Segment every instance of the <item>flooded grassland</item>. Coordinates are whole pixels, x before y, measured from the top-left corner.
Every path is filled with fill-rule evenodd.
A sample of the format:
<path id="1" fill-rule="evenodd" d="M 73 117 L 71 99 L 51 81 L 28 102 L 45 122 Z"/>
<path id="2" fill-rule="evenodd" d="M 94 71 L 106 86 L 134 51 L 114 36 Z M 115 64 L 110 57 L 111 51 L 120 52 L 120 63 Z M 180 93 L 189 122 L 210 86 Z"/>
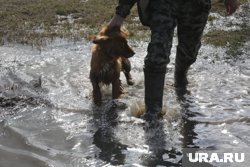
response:
<path id="1" fill-rule="evenodd" d="M 28 42 L 22 42 L 26 35 L 21 33 L 20 38 L 10 34 L 3 36 L 0 52 L 0 167 L 17 167 L 54 167 L 135 166 L 182 166 L 183 148 L 197 148 L 211 152 L 236 152 L 240 151 L 246 153 L 245 162 L 240 164 L 230 163 L 213 164 L 217 166 L 237 166 L 246 167 L 250 165 L 248 151 L 250 147 L 250 80 L 249 3 L 245 3 L 233 16 L 226 17 L 222 14 L 212 11 L 205 31 L 203 44 L 196 63 L 190 69 L 188 78 L 191 83 L 187 86 L 191 93 L 181 97 L 176 96 L 173 84 L 174 61 L 177 42 L 175 37 L 171 54 L 171 59 L 164 89 L 164 108 L 166 112 L 161 121 L 158 128 L 146 130 L 142 119 L 134 117 L 132 111 L 139 108 L 143 101 L 144 95 L 143 62 L 146 51 L 148 37 L 141 41 L 132 33 L 129 43 L 134 49 L 136 53 L 134 57 L 130 58 L 132 65 L 132 75 L 135 81 L 135 86 L 127 86 L 123 75 L 122 77 L 125 93 L 119 100 L 111 100 L 109 87 L 103 87 L 104 97 L 102 107 L 97 107 L 92 104 L 92 88 L 89 78 L 90 49 L 92 44 L 88 39 L 91 34 L 89 29 L 83 29 L 86 38 L 81 40 L 73 40 L 69 41 L 57 37 L 51 41 L 47 40 L 41 45 L 32 41 L 39 41 L 43 38 L 35 38 Z M 78 1 L 74 1 L 50 1 L 52 8 L 56 7 L 57 11 L 56 15 L 74 16 L 71 13 L 85 11 L 88 5 L 96 0 L 81 1 L 86 4 L 80 7 L 76 5 Z M 35 1 L 30 1 L 30 5 L 38 3 L 42 12 L 46 1 Z M 1 4 L 1 11 L 6 10 L 10 4 L 0 0 Z M 135 20 L 135 26 L 138 21 L 133 13 L 128 22 Z M 103 21 L 94 26 L 92 33 L 96 32 Z M 31 8 L 19 7 L 21 11 L 26 10 Z M 10 32 L 15 33 L 14 23 Z M 68 31 L 70 35 L 79 31 Z M 34 43 L 33 47 L 24 43 Z M 141 28 L 139 32 L 148 31 Z M 51 8 L 48 13 L 54 14 Z M 11 1 L 9 2 L 22 3 L 19 1 Z M 72 21 L 68 16 L 65 20 Z M 114 6 L 114 1 L 108 1 Z M 40 36 L 44 31 L 38 31 Z M 73 11 L 68 10 L 69 5 Z M 76 33 L 75 36 L 82 37 Z M 4 21 L 0 21 L 2 26 Z"/>

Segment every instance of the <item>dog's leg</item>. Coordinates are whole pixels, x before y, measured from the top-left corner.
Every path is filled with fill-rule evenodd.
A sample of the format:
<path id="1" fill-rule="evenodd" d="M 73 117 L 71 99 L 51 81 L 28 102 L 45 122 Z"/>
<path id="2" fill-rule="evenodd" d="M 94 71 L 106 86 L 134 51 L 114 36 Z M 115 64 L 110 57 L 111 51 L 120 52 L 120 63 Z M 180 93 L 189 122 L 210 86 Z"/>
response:
<path id="1" fill-rule="evenodd" d="M 134 85 L 134 82 L 132 77 L 130 73 L 131 69 L 131 64 L 128 58 L 122 58 L 122 64 L 123 72 L 126 78 L 127 84 L 130 85 Z"/>
<path id="2" fill-rule="evenodd" d="M 115 79 L 112 83 L 112 98 L 115 99 L 119 98 L 120 96 L 123 92 L 123 88 L 121 82 L 122 81 L 118 78 L 119 79 Z"/>
<path id="3" fill-rule="evenodd" d="M 93 88 L 93 99 L 95 104 L 99 106 L 101 105 L 101 101 L 102 97 L 99 85 L 97 81 L 95 80 L 91 80 Z"/>

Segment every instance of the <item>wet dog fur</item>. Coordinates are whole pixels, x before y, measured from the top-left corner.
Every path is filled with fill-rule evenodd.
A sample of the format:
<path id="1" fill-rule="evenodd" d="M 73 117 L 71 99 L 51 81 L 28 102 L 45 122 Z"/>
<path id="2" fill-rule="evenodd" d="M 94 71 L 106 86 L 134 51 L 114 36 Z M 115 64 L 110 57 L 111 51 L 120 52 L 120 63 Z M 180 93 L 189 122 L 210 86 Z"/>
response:
<path id="1" fill-rule="evenodd" d="M 122 93 L 123 93 L 123 89 L 120 78 L 120 74 L 121 70 L 125 75 L 126 79 L 128 85 L 133 85 L 134 83 L 131 76 L 130 72 L 131 68 L 131 64 L 128 58 L 133 56 L 134 52 L 128 44 L 126 39 L 128 35 L 128 31 L 119 27 L 114 27 L 111 29 L 104 27 L 98 34 L 98 35 L 93 38 L 92 56 L 91 61 L 90 78 L 93 88 L 93 100 L 96 105 L 101 105 L 102 100 L 102 96 L 100 88 L 100 83 L 107 85 L 112 84 L 112 98 L 115 99 L 119 98 Z"/>

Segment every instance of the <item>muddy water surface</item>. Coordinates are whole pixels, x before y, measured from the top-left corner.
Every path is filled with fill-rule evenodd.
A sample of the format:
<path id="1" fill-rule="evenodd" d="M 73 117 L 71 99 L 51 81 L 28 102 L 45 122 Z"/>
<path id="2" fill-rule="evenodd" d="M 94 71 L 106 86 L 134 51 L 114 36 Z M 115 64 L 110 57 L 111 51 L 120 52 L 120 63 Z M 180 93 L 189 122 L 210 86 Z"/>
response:
<path id="1" fill-rule="evenodd" d="M 137 54 L 131 60 L 133 68 L 132 74 L 136 82 L 134 86 L 128 87 L 122 75 L 122 80 L 126 92 L 120 100 L 110 100 L 110 88 L 102 88 L 105 95 L 102 107 L 97 107 L 92 104 L 91 92 L 92 88 L 88 77 L 89 73 L 90 51 L 91 44 L 85 41 L 74 43 L 58 40 L 39 50 L 28 46 L 14 45 L 5 45 L 0 47 L 0 167 L 48 167 L 127 166 L 182 166 L 183 148 L 197 148 L 208 151 L 217 152 L 246 152 L 246 161 L 241 164 L 225 164 L 221 163 L 216 166 L 235 166 L 246 167 L 250 166 L 249 158 L 250 140 L 250 73 L 249 42 L 245 44 L 239 59 L 227 59 L 225 49 L 203 45 L 196 63 L 191 68 L 189 74 L 189 86 L 190 94 L 180 97 L 176 96 L 173 86 L 173 75 L 175 47 L 173 47 L 164 92 L 164 106 L 166 113 L 157 128 L 145 129 L 143 120 L 135 117 L 130 113 L 143 101 L 143 60 L 145 55 L 146 43 L 131 43 Z"/>

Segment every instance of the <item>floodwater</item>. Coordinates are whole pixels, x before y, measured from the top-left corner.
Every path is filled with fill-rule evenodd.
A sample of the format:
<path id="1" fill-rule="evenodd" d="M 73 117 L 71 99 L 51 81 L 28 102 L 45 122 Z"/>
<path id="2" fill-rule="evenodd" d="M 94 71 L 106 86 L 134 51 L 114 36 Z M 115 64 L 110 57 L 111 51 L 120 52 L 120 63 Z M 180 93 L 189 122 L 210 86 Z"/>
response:
<path id="1" fill-rule="evenodd" d="M 126 93 L 118 100 L 111 100 L 110 95 L 110 88 L 104 87 L 103 105 L 99 107 L 93 106 L 91 94 L 92 88 L 89 79 L 89 68 L 91 43 L 84 41 L 74 43 L 61 40 L 57 40 L 38 50 L 29 46 L 15 45 L 5 45 L 0 47 L 0 167 L 67 167 L 136 166 L 182 166 L 183 148 L 197 148 L 214 152 L 245 152 L 245 162 L 240 164 L 231 163 L 221 163 L 217 166 L 236 166 L 245 167 L 250 166 L 248 152 L 250 148 L 250 75 L 249 42 L 245 44 L 239 59 L 227 59 L 226 50 L 222 48 L 217 48 L 207 45 L 203 45 L 196 63 L 191 68 L 188 76 L 190 83 L 188 87 L 190 93 L 181 97 L 176 96 L 173 84 L 174 57 L 176 42 L 175 38 L 165 86 L 164 97 L 164 109 L 166 113 L 161 120 L 158 127 L 150 129 L 145 129 L 143 120 L 133 116 L 132 112 L 136 109 L 136 105 L 143 102 L 143 61 L 147 44 L 130 42 L 137 54 L 131 58 L 132 66 L 132 72 L 135 82 L 135 86 L 127 86 L 123 75 L 122 81 Z"/>

